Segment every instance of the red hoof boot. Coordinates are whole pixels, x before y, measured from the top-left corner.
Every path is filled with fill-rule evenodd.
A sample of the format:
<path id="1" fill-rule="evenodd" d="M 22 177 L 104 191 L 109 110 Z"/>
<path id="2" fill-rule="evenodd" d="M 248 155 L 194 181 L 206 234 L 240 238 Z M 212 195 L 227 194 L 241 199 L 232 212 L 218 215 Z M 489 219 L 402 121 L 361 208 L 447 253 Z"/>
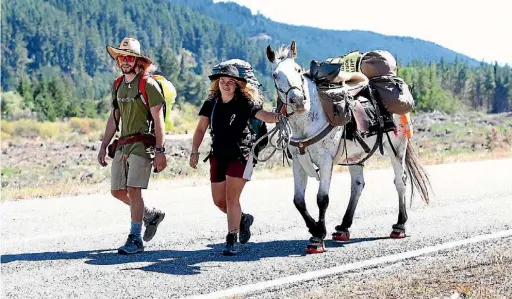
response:
<path id="1" fill-rule="evenodd" d="M 350 238 L 350 233 L 347 231 L 338 231 L 332 234 L 332 239 L 336 241 L 348 241 Z"/>
<path id="2" fill-rule="evenodd" d="M 325 243 L 322 239 L 316 238 L 315 239 L 314 237 L 310 239 L 310 243 L 311 244 L 307 245 L 306 252 L 309 254 L 313 254 L 324 253 L 325 251 Z"/>
<path id="3" fill-rule="evenodd" d="M 405 232 L 403 232 L 393 231 L 390 236 L 391 238 L 396 239 L 401 239 L 406 237 L 406 236 Z"/>

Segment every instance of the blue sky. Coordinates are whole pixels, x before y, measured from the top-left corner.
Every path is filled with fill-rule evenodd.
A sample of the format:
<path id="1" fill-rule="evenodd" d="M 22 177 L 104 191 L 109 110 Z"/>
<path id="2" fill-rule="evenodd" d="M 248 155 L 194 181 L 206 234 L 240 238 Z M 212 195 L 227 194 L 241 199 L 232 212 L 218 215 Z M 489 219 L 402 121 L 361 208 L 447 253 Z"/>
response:
<path id="1" fill-rule="evenodd" d="M 275 21 L 297 25 L 303 25 L 330 29 L 349 30 L 354 29 L 371 31 L 388 35 L 410 36 L 433 42 L 476 59 L 486 61 L 512 65 L 512 16 L 509 1 L 493 0 L 478 1 L 470 0 L 466 1 L 458 0 L 431 0 L 427 1 L 407 0 L 373 0 L 357 1 L 335 0 L 316 0 L 312 1 L 298 0 L 228 0 L 250 8 L 254 14 L 259 13 Z M 358 13 L 348 13 L 352 9 Z"/>

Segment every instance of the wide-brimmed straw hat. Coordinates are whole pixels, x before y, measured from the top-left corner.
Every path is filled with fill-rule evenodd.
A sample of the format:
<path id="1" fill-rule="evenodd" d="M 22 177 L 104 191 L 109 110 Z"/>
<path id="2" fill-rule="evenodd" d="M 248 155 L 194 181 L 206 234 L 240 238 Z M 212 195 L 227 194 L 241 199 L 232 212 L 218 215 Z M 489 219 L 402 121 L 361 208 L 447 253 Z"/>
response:
<path id="1" fill-rule="evenodd" d="M 124 38 L 120 44 L 119 49 L 111 46 L 106 46 L 107 51 L 112 58 L 117 61 L 117 57 L 120 55 L 132 56 L 144 59 L 148 61 L 148 63 L 153 63 L 149 57 L 142 55 L 141 50 L 140 42 L 134 38 Z"/>
<path id="2" fill-rule="evenodd" d="M 234 66 L 230 65 L 226 65 L 219 69 L 219 71 L 213 74 L 209 75 L 209 79 L 212 81 L 217 79 L 221 77 L 230 77 L 234 79 L 243 82 L 245 85 L 247 82 L 247 80 L 239 75 L 239 73 L 238 69 Z"/>

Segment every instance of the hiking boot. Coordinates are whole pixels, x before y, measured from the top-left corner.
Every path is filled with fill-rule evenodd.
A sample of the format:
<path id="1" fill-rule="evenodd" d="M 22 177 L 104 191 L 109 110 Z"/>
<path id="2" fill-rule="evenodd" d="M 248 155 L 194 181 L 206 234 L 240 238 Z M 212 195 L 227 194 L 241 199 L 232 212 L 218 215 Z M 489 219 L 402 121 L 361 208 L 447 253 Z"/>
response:
<path id="1" fill-rule="evenodd" d="M 252 224 L 254 220 L 253 216 L 249 214 L 242 214 L 240 225 L 240 235 L 239 240 L 241 244 L 244 244 L 248 242 L 251 236 L 250 227 Z"/>
<path id="2" fill-rule="evenodd" d="M 126 255 L 139 253 L 144 251 L 143 241 L 137 239 L 134 234 L 129 234 L 126 242 L 124 246 L 123 246 L 118 249 L 118 253 L 121 254 Z"/>
<path id="3" fill-rule="evenodd" d="M 153 209 L 150 214 L 145 217 L 144 217 L 143 221 L 146 228 L 144 232 L 143 239 L 143 240 L 147 242 L 151 240 L 154 236 L 156 234 L 157 228 L 160 223 L 165 217 L 165 213 L 161 211 L 154 209 Z"/>
<path id="4" fill-rule="evenodd" d="M 226 237 L 226 243 L 225 248 L 222 253 L 225 256 L 233 256 L 237 254 L 238 252 L 237 237 L 237 233 L 228 233 L 228 234 Z"/>

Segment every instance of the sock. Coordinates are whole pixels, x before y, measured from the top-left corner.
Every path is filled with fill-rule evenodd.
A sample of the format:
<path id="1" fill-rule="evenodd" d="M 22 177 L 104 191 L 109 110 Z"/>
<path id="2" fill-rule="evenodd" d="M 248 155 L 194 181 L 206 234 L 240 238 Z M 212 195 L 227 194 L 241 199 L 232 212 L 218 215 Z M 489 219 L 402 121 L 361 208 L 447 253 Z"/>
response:
<path id="1" fill-rule="evenodd" d="M 142 223 L 140 222 L 131 222 L 131 226 L 130 233 L 131 234 L 135 235 L 135 237 L 137 240 L 141 240 Z"/>
<path id="2" fill-rule="evenodd" d="M 147 220 L 146 221 L 153 216 L 154 211 L 155 210 L 151 208 L 151 209 L 146 206 L 144 206 L 143 220 Z"/>

